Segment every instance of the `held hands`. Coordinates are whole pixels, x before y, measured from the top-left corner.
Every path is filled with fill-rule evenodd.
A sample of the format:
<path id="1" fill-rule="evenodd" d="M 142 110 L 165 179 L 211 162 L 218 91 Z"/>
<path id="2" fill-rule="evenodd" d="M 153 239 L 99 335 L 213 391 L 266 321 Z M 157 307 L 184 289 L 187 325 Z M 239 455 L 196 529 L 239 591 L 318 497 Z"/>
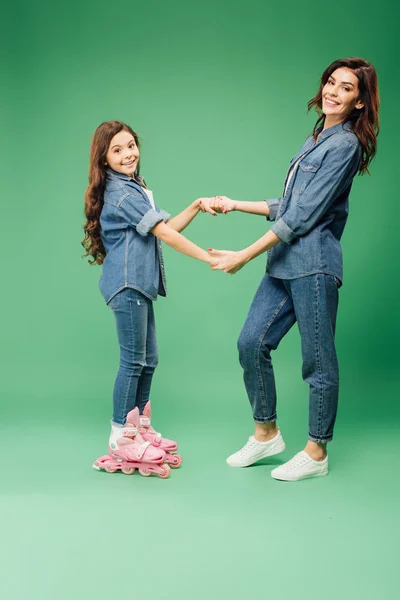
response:
<path id="1" fill-rule="evenodd" d="M 221 270 L 232 275 L 238 272 L 248 261 L 248 259 L 243 251 L 230 251 L 224 250 L 222 251 L 209 248 L 208 251 L 213 260 L 209 263 L 212 270 Z"/>
<path id="2" fill-rule="evenodd" d="M 212 270 L 221 270 L 232 275 L 238 272 L 248 261 L 248 260 L 243 251 L 233 252 L 235 251 L 222 251 L 209 248 L 210 261 L 209 263 Z M 236 210 L 237 204 L 235 201 L 225 196 L 216 196 L 209 198 L 198 198 L 200 208 L 203 213 L 207 212 L 214 216 L 218 214 L 226 214 L 229 212 Z"/>
<path id="3" fill-rule="evenodd" d="M 209 198 L 198 198 L 200 208 L 203 213 L 207 212 L 215 216 L 219 213 L 224 214 L 236 210 L 236 202 L 225 196 L 216 196 Z"/>

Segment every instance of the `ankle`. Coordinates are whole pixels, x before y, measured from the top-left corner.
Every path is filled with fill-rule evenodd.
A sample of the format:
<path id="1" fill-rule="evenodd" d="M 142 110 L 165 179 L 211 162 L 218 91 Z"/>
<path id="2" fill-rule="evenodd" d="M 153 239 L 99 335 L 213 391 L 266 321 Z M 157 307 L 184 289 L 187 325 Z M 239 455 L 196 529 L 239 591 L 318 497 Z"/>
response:
<path id="1" fill-rule="evenodd" d="M 263 424 L 259 423 L 255 423 L 255 430 L 254 437 L 257 441 L 264 442 L 268 441 L 272 439 L 277 435 L 278 431 L 276 424 L 276 422 L 268 422 Z"/>
<path id="2" fill-rule="evenodd" d="M 313 460 L 317 461 L 321 461 L 325 459 L 327 455 L 326 442 L 325 444 L 318 442 L 309 441 L 304 449 L 304 450 Z"/>

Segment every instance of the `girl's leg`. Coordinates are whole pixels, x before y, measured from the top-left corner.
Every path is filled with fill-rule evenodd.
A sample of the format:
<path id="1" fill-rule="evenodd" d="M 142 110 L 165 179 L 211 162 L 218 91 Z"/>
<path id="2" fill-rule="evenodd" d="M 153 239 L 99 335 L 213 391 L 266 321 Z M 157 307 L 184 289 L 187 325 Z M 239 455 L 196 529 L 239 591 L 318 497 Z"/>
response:
<path id="1" fill-rule="evenodd" d="M 271 351 L 277 348 L 281 340 L 295 322 L 295 315 L 291 298 L 281 280 L 265 275 L 256 293 L 238 341 L 239 358 L 243 371 L 244 381 L 255 423 L 255 438 L 260 441 L 265 441 L 276 434 L 276 391 L 274 374 L 271 357 Z"/>
<path id="2" fill-rule="evenodd" d="M 121 426 L 125 425 L 127 414 L 134 408 L 136 399 L 138 383 L 146 362 L 146 347 L 148 316 L 148 300 L 141 294 L 134 289 L 126 288 L 119 293 L 111 300 L 110 305 L 115 317 L 120 348 L 120 364 L 114 387 L 113 400 L 113 423 Z"/>
<path id="3" fill-rule="evenodd" d="M 149 300 L 148 301 L 147 331 L 146 348 L 146 353 L 145 364 L 139 379 L 138 384 L 135 404 L 139 409 L 141 415 L 150 397 L 150 392 L 153 375 L 158 362 L 158 352 L 154 311 L 153 303 Z"/>

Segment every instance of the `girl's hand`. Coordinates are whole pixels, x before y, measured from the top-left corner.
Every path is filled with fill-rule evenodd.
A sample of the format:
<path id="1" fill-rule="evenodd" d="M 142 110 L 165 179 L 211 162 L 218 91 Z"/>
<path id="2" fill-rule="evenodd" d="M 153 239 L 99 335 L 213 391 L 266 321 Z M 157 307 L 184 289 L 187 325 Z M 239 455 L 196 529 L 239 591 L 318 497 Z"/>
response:
<path id="1" fill-rule="evenodd" d="M 232 274 L 232 275 L 239 271 L 248 261 L 243 251 L 223 251 L 215 250 L 208 248 L 209 253 L 212 257 L 217 259 L 217 265 L 211 266 L 212 270 L 222 270 L 226 273 Z"/>
<path id="2" fill-rule="evenodd" d="M 232 211 L 236 210 L 236 205 L 237 203 L 233 200 L 225 196 L 214 196 L 211 200 L 211 207 L 217 212 L 225 214 Z"/>
<path id="3" fill-rule="evenodd" d="M 211 198 L 201 197 L 203 198 L 198 198 L 197 201 L 199 204 L 200 209 L 203 213 L 207 212 L 214 216 L 217 216 L 217 212 L 210 206 L 213 199 Z"/>

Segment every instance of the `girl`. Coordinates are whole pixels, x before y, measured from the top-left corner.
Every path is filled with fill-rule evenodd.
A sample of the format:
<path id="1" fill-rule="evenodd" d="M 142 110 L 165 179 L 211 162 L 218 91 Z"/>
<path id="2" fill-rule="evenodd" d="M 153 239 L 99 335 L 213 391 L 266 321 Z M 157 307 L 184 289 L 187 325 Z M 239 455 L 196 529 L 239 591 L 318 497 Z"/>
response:
<path id="1" fill-rule="evenodd" d="M 133 438 L 137 427 L 126 427 L 128 413 L 133 421 L 148 408 L 140 423 L 147 430 L 142 430 L 145 439 L 159 444 L 158 454 L 139 437 L 134 438 L 143 445 L 134 448 L 136 457 L 138 452 L 143 454 L 143 461 L 160 463 L 166 457 L 160 450 L 176 450 L 176 443 L 157 436 L 149 426 L 149 398 L 152 379 L 158 360 L 153 304 L 158 295 L 166 296 L 165 269 L 161 241 L 165 242 L 177 251 L 212 265 L 218 262 L 206 252 L 179 234 L 200 211 L 200 198 L 174 218 L 156 206 L 151 192 L 140 175 L 140 156 L 138 135 L 127 125 L 118 121 L 110 121 L 102 124 L 95 130 L 90 151 L 89 184 L 85 193 L 85 212 L 87 220 L 84 226 L 85 236 L 82 243 L 91 264 L 103 265 L 99 286 L 103 297 L 114 313 L 120 348 L 120 364 L 114 387 L 112 429 L 109 441 L 109 451 L 115 459 L 130 459 L 131 447 L 127 455 L 124 437 Z M 114 466 L 100 460 L 94 466 L 100 468 L 105 464 L 115 471 Z M 213 210 L 207 207 L 208 212 L 215 214 Z"/>
<path id="2" fill-rule="evenodd" d="M 376 152 L 376 140 L 379 129 L 379 97 L 376 71 L 371 64 L 359 57 L 335 61 L 323 72 L 318 93 L 308 104 L 308 109 L 315 107 L 319 115 L 313 132 L 290 163 L 282 198 L 260 202 L 242 202 L 220 197 L 203 201 L 203 207 L 226 213 L 233 210 L 267 216 L 274 224 L 270 231 L 255 243 L 240 252 L 211 251 L 211 255 L 219 259 L 218 265 L 212 268 L 234 274 L 256 256 L 268 251 L 267 269 L 256 294 L 238 341 L 240 360 L 244 373 L 244 381 L 255 421 L 255 432 L 244 447 L 226 460 L 231 467 L 246 467 L 262 458 L 281 453 L 286 447 L 276 423 L 276 394 L 271 352 L 297 320 L 301 337 L 304 380 L 309 383 L 309 435 L 306 447 L 288 462 L 274 469 L 271 474 L 276 479 L 291 481 L 328 474 L 327 442 L 332 440 L 338 401 L 338 367 L 334 339 L 338 300 L 338 289 L 342 283 L 342 256 L 340 240 L 347 220 L 349 195 L 355 173 L 365 174 Z"/>

